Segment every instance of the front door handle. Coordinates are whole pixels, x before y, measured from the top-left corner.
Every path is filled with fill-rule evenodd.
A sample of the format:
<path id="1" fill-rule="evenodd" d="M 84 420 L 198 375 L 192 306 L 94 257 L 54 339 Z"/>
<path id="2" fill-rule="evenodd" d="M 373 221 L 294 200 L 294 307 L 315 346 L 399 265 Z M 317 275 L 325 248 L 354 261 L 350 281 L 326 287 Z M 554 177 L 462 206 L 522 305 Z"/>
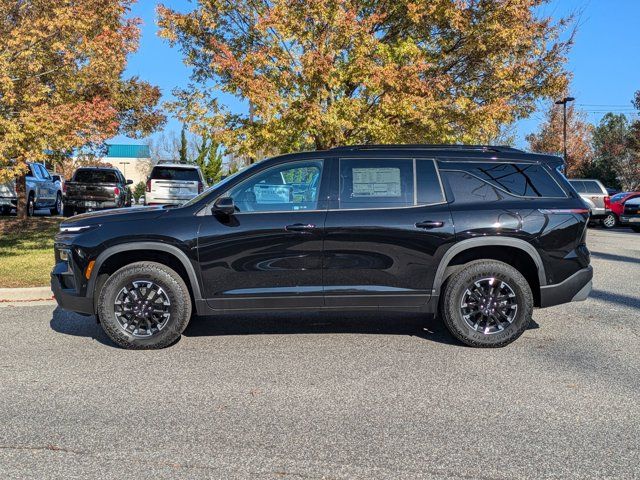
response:
<path id="1" fill-rule="evenodd" d="M 445 222 L 439 221 L 421 221 L 423 222 L 418 222 L 414 225 L 418 228 L 426 229 L 439 228 L 443 226 Z"/>
<path id="2" fill-rule="evenodd" d="M 287 231 L 298 232 L 309 232 L 315 229 L 317 225 L 313 224 L 309 224 L 298 223 L 294 224 L 285 226 L 285 230 Z"/>

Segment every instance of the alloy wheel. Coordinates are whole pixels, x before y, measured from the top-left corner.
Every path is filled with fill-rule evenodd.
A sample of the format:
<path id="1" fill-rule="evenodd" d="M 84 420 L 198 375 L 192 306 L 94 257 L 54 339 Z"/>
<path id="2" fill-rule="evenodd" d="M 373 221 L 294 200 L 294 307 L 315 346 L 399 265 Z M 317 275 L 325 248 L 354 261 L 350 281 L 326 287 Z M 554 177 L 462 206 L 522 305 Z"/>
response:
<path id="1" fill-rule="evenodd" d="M 460 311 L 466 324 L 474 330 L 488 335 L 502 332 L 514 321 L 518 308 L 516 295 L 512 287 L 504 281 L 492 277 L 478 280 L 466 289 L 462 297 L 460 305 Z"/>
<path id="2" fill-rule="evenodd" d="M 603 225 L 607 228 L 612 228 L 614 227 L 616 223 L 616 219 L 614 215 L 612 214 L 608 214 L 603 220 Z"/>
<path id="3" fill-rule="evenodd" d="M 171 302 L 166 292 L 154 282 L 146 280 L 136 280 L 123 287 L 117 295 L 114 304 L 115 317 L 121 329 L 135 337 L 144 338 L 153 336 L 163 329 L 167 324 L 170 318 L 170 312 Z"/>

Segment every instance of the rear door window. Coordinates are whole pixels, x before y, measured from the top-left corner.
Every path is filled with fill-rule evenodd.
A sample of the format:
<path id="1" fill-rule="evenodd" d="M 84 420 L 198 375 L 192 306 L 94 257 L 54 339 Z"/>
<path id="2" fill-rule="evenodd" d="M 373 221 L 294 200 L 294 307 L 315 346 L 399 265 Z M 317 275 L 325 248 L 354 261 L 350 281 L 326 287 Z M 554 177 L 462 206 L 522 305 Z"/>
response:
<path id="1" fill-rule="evenodd" d="M 416 203 L 413 161 L 412 159 L 340 159 L 339 197 L 339 208 L 344 209 L 377 208 L 388 208 L 412 206 Z"/>
<path id="2" fill-rule="evenodd" d="M 197 169 L 191 168 L 162 167 L 161 167 L 154 167 L 150 178 L 154 180 L 162 180 L 185 181 L 198 181 L 200 180 Z"/>
<path id="3" fill-rule="evenodd" d="M 432 160 L 417 159 L 416 163 L 417 189 L 417 204 L 432 204 L 444 202 L 444 196 L 434 161 Z"/>
<path id="4" fill-rule="evenodd" d="M 116 174 L 114 171 L 106 170 L 77 170 L 74 176 L 74 181 L 81 183 L 118 183 Z"/>
<path id="5" fill-rule="evenodd" d="M 584 185 L 585 193 L 592 194 L 604 194 L 602 188 L 598 182 L 590 180 L 586 180 L 582 182 Z"/>

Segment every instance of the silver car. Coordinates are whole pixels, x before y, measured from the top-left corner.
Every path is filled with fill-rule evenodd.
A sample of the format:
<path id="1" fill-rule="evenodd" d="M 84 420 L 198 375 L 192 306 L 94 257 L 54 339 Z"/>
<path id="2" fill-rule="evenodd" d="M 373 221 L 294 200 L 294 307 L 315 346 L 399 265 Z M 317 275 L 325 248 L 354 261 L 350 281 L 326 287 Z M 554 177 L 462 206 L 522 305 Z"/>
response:
<path id="1" fill-rule="evenodd" d="M 49 208 L 52 215 L 57 215 L 62 213 L 62 188 L 61 181 L 50 174 L 43 164 L 29 162 L 27 165 L 29 169 L 26 176 L 25 193 L 26 197 L 27 213 L 31 217 L 36 209 Z M 15 187 L 15 181 L 0 184 L 0 213 L 6 215 L 10 213 L 12 209 L 16 208 L 17 198 Z"/>
<path id="2" fill-rule="evenodd" d="M 159 164 L 154 166 L 150 175 L 147 181 L 145 197 L 145 205 L 152 205 L 165 204 L 170 205 L 178 205 L 186 202 L 203 191 L 206 186 L 202 173 L 199 167 L 194 165 L 178 164 Z"/>
<path id="3" fill-rule="evenodd" d="M 599 180 L 591 179 L 569 179 L 569 181 L 574 188 L 584 201 L 588 204 L 591 211 L 591 219 L 601 219 L 605 217 L 610 210 L 610 197 L 608 191 Z"/>

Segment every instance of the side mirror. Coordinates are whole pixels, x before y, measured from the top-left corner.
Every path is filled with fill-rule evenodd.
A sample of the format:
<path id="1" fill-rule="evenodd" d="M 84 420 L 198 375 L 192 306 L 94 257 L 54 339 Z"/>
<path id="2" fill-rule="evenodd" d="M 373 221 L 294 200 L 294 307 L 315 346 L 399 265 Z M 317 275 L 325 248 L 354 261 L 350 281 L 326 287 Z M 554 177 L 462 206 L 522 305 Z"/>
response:
<path id="1" fill-rule="evenodd" d="M 235 212 L 235 205 L 233 199 L 230 197 L 220 197 L 213 203 L 212 213 L 222 213 L 226 215 L 233 215 Z"/>
<path id="2" fill-rule="evenodd" d="M 126 181 L 126 185 L 129 185 L 133 184 L 133 180 L 127 179 Z"/>

